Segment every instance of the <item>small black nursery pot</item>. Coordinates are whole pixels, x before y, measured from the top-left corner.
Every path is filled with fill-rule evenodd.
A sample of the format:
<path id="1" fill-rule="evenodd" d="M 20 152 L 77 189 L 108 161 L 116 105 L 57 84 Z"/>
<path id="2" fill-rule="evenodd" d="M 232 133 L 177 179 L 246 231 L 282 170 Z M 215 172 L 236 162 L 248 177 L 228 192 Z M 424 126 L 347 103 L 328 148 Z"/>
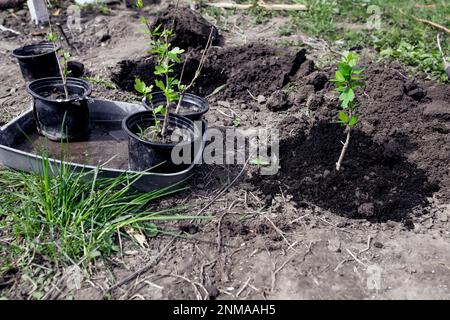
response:
<path id="1" fill-rule="evenodd" d="M 60 77 L 53 77 L 40 79 L 33 81 L 27 85 L 27 90 L 33 97 L 33 110 L 35 119 L 39 133 L 51 140 L 58 141 L 72 141 L 84 139 L 89 131 L 89 116 L 88 97 L 92 90 L 91 85 L 87 82 L 83 80 L 74 78 L 67 78 L 67 90 L 70 97 L 66 99 L 64 91 L 63 82 Z"/>
<path id="2" fill-rule="evenodd" d="M 60 75 L 58 65 L 56 54 L 56 51 L 53 44 L 45 42 L 36 44 L 28 45 L 15 49 L 12 54 L 18 60 L 21 71 L 24 78 L 27 82 L 43 78 L 58 76 Z"/>
<path id="3" fill-rule="evenodd" d="M 194 159 L 196 148 L 201 147 L 201 134 L 202 128 L 196 128 L 194 122 L 182 116 L 174 115 L 169 115 L 168 136 L 173 132 L 177 132 L 177 128 L 183 134 L 178 136 L 183 137 L 181 142 L 175 141 L 163 142 L 159 139 L 156 141 L 151 141 L 143 138 L 141 133 L 144 130 L 155 125 L 155 119 L 152 111 L 142 111 L 131 115 L 124 119 L 122 125 L 123 130 L 128 134 L 129 140 L 129 165 L 131 170 L 138 171 L 144 171 L 153 168 L 151 172 L 158 172 L 171 173 L 180 171 L 188 168 Z M 172 157 L 172 150 L 177 147 L 179 157 L 188 161 L 182 163 Z M 155 115 L 162 125 L 164 118 L 162 114 Z"/>
<path id="4" fill-rule="evenodd" d="M 180 108 L 179 115 L 183 116 L 193 121 L 201 120 L 203 115 L 209 110 L 209 106 L 207 101 L 203 98 L 193 94 L 185 93 L 183 96 L 182 102 Z M 166 98 L 162 92 L 157 92 L 152 94 L 152 98 L 149 102 L 146 97 L 143 100 L 143 104 L 147 109 L 151 110 L 161 105 L 166 105 Z M 170 111 L 171 113 L 175 113 L 177 103 L 175 103 L 171 106 Z"/>

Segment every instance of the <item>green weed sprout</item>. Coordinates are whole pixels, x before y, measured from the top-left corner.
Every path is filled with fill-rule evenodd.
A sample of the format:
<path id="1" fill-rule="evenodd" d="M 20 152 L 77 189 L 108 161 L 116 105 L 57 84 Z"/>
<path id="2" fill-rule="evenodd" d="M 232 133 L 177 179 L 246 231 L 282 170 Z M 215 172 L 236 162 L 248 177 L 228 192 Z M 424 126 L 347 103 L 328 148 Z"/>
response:
<path id="1" fill-rule="evenodd" d="M 336 87 L 336 91 L 340 93 L 339 99 L 341 103 L 341 108 L 344 109 L 338 113 L 338 122 L 345 126 L 345 130 L 347 134 L 346 140 L 344 144 L 338 161 L 336 164 L 336 170 L 339 171 L 350 141 L 351 130 L 358 122 L 357 109 L 359 105 L 356 99 L 356 88 L 364 86 L 364 79 L 362 75 L 365 68 L 358 69 L 356 67 L 359 58 L 357 54 L 350 52 L 345 52 L 339 65 L 334 77 L 331 81 L 335 83 Z"/>

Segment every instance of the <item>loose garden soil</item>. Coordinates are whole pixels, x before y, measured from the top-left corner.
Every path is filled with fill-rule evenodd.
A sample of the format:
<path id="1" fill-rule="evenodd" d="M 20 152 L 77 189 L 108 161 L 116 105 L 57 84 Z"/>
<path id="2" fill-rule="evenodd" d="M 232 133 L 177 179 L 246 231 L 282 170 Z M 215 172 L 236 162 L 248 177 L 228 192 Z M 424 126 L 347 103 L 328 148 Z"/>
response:
<path id="1" fill-rule="evenodd" d="M 123 254 L 99 261 L 92 268 L 92 279 L 73 285 L 70 269 L 56 270 L 51 276 L 40 269 L 34 276 L 47 278 L 61 290 L 47 289 L 46 298 L 182 299 L 195 299 L 197 294 L 190 283 L 177 275 L 201 283 L 200 294 L 209 299 L 313 298 L 317 299 L 450 298 L 450 87 L 412 75 L 397 63 L 375 62 L 369 50 L 363 52 L 363 64 L 368 66 L 366 85 L 360 93 L 360 123 L 356 126 L 341 172 L 336 172 L 335 166 L 345 135 L 342 127 L 335 123 L 338 106 L 337 96 L 328 80 L 334 73 L 334 67 L 318 70 L 312 58 L 321 54 L 310 48 L 277 46 L 277 34 L 267 31 L 244 45 L 236 45 L 234 32 L 215 34 L 215 46 L 211 48 L 204 70 L 192 92 L 208 97 L 211 109 L 206 116 L 210 127 L 233 128 L 233 118 L 240 118 L 240 129 L 259 128 L 280 129 L 280 170 L 275 176 L 261 176 L 258 166 L 248 165 L 236 183 L 208 207 L 205 213 L 215 218 L 204 222 L 168 224 L 167 228 L 175 232 L 183 231 L 188 239 L 177 239 L 159 262 L 136 279 L 108 293 L 106 289 L 145 265 L 165 247 L 172 237 L 149 238 L 143 248 L 124 240 Z M 77 44 L 80 54 L 72 53 L 77 60 L 83 62 L 90 76 L 100 75 L 116 83 L 118 89 L 108 89 L 97 83 L 94 96 L 122 100 L 139 100 L 132 89 L 135 75 L 151 82 L 152 58 L 145 54 L 145 35 L 138 33 L 139 19 L 134 11 L 113 7 L 108 16 L 86 17 L 86 30 L 80 33 Z M 26 11 L 18 14 L 20 23 L 6 11 L 0 13 L 0 23 L 22 32 L 22 36 L 0 34 L 0 105 L 5 116 L 0 117 L 0 125 L 27 109 L 31 100 L 27 94 L 17 64 L 9 52 L 27 42 L 43 38 L 29 36 L 36 29 L 29 23 Z M 203 166 L 197 168 L 190 190 L 154 204 L 155 208 L 189 205 L 192 215 L 200 210 L 241 172 L 243 165 Z M 185 14 L 177 26 L 177 39 L 191 38 L 184 80 L 192 78 L 199 62 L 202 46 L 211 28 L 195 14 Z M 0 281 L 7 284 L 0 288 L 0 294 L 15 298 L 29 298 L 33 287 L 17 269 L 11 269 Z M 381 270 L 382 287 L 379 291 L 370 290 L 368 271 L 373 265 Z M 258 27 L 251 27 L 248 34 L 258 34 Z M 147 14 L 156 18 L 157 7 Z M 51 269 L 52 265 L 45 261 L 39 261 Z M 107 33 L 111 37 L 106 40 L 100 35 Z"/>

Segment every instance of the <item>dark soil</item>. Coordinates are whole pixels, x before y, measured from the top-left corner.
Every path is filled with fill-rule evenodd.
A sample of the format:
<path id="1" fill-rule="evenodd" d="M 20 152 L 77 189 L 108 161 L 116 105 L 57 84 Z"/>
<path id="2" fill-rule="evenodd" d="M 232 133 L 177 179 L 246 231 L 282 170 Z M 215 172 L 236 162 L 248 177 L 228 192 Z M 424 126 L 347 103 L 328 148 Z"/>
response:
<path id="1" fill-rule="evenodd" d="M 438 195 L 445 200 L 450 198 L 450 132 L 447 120 L 450 95 L 448 86 L 409 80 L 402 74 L 403 70 L 396 65 L 370 64 L 366 73 L 367 79 L 364 94 L 360 93 L 360 122 L 352 134 L 350 145 L 341 172 L 336 172 L 335 165 L 342 147 L 340 141 L 345 139 L 343 127 L 334 123 L 339 106 L 332 87 L 325 82 L 333 74 L 334 70 L 323 73 L 306 68 L 311 74 L 297 78 L 295 91 L 289 95 L 291 106 L 308 108 L 312 115 L 310 119 L 287 117 L 279 126 L 283 138 L 280 144 L 280 162 L 281 170 L 278 175 L 271 178 L 257 176 L 252 179 L 253 183 L 265 193 L 269 202 L 282 189 L 292 196 L 298 206 L 316 205 L 342 216 L 380 221 L 392 220 L 404 222 L 407 227 L 413 227 L 408 212 L 425 203 L 439 189 Z"/>
<path id="2" fill-rule="evenodd" d="M 212 48 L 209 53 L 208 58 L 192 92 L 201 96 L 206 96 L 210 94 L 216 89 L 224 85 L 224 89 L 217 94 L 218 99 L 242 99 L 248 101 L 252 100 L 252 96 L 266 95 L 281 88 L 289 82 L 290 76 L 295 74 L 297 70 L 306 59 L 304 49 L 297 52 L 290 49 L 271 46 L 260 43 L 251 43 L 244 46 L 225 48 Z M 127 60 L 121 61 L 112 73 L 111 78 L 121 89 L 133 92 L 135 77 L 139 78 L 147 83 L 152 83 L 155 78 L 152 71 L 156 62 L 149 56 L 140 60 Z M 193 78 L 198 67 L 202 50 L 189 52 L 183 76 L 183 83 L 189 83 Z M 177 76 L 181 75 L 182 65 L 177 65 L 174 69 Z M 186 60 L 186 55 L 182 58 Z"/>
<path id="3" fill-rule="evenodd" d="M 175 6 L 170 5 L 166 10 L 165 9 L 152 25 L 154 29 L 160 25 L 164 28 L 168 28 L 174 30 L 174 37 L 170 40 L 173 47 L 177 46 L 187 51 L 190 49 L 200 49 L 206 46 L 210 34 L 212 31 L 212 46 L 219 46 L 223 41 L 223 39 L 216 27 L 210 23 L 198 13 L 187 8 L 179 8 L 175 11 Z"/>
<path id="4" fill-rule="evenodd" d="M 55 101 L 62 100 L 66 100 L 73 99 L 82 98 L 81 96 L 77 94 L 72 94 L 69 90 L 69 94 L 67 98 L 63 87 L 57 87 L 50 91 L 46 91 L 38 92 L 38 94 L 45 98 Z"/>
<path id="5" fill-rule="evenodd" d="M 200 111 L 200 108 L 197 106 L 193 104 L 189 103 L 182 103 L 180 107 L 179 114 L 181 115 L 193 113 Z M 169 112 L 174 113 L 175 113 L 177 105 L 176 103 L 172 103 L 169 107 Z"/>
<path id="6" fill-rule="evenodd" d="M 148 127 L 144 129 L 141 133 L 139 132 L 137 133 L 140 138 L 146 141 L 157 143 L 170 144 L 177 143 L 191 140 L 187 136 L 180 134 L 173 136 L 174 132 L 175 134 L 176 127 L 168 126 L 166 135 L 164 138 L 160 133 L 162 129 L 162 125 L 161 123 L 159 133 L 155 135 L 155 126 Z"/>

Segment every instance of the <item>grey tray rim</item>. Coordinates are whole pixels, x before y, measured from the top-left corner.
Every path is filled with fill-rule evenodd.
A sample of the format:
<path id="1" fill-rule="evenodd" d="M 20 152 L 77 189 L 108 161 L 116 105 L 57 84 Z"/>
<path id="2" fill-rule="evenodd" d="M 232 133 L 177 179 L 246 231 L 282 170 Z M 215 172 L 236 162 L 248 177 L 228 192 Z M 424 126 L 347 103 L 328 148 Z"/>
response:
<path id="1" fill-rule="evenodd" d="M 202 157 L 204 141 L 193 163 L 187 169 L 174 173 L 163 173 L 141 172 L 111 168 L 107 168 L 78 163 L 68 162 L 64 162 L 75 170 L 86 172 L 98 170 L 98 177 L 113 178 L 125 174 L 139 174 L 143 176 L 133 185 L 139 190 L 145 192 L 149 192 L 154 190 L 171 186 L 186 180 L 191 174 L 196 164 L 198 164 Z M 33 114 L 31 108 L 0 128 L 0 163 L 11 169 L 27 172 L 31 172 L 40 173 L 40 163 L 43 159 L 42 156 L 32 153 L 26 152 L 4 144 L 12 145 L 8 140 L 7 133 L 15 130 L 23 124 L 32 121 Z M 140 103 L 132 103 L 100 99 L 91 99 L 89 106 L 91 114 L 91 120 L 96 122 L 107 121 L 120 121 L 128 115 L 135 112 L 146 110 Z M 52 167 L 52 171 L 55 175 L 57 169 L 64 161 L 51 158 L 49 160 Z M 111 113 L 105 113 L 106 109 Z"/>

